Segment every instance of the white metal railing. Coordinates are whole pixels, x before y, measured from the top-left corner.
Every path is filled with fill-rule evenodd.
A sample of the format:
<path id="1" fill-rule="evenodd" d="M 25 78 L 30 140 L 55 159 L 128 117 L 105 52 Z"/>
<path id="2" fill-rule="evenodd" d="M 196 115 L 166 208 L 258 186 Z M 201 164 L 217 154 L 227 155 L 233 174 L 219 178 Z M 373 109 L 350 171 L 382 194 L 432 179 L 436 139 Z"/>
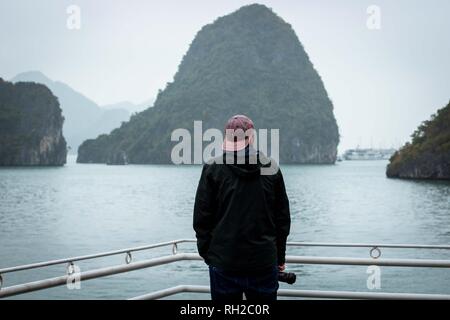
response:
<path id="1" fill-rule="evenodd" d="M 92 279 L 175 262 L 187 260 L 203 260 L 198 254 L 190 253 L 178 253 L 178 244 L 197 241 L 193 239 L 181 239 L 171 241 L 87 255 L 48 261 L 0 269 L 0 298 L 41 290 L 66 284 L 72 275 L 71 267 L 77 261 L 96 259 L 125 253 L 125 264 L 107 267 L 86 271 L 79 274 L 80 281 Z M 450 246 L 446 245 L 383 244 L 349 243 L 287 242 L 287 246 L 298 247 L 334 247 L 371 248 L 370 253 L 371 258 L 329 257 L 307 256 L 287 256 L 285 261 L 289 264 L 352 265 L 371 265 L 395 267 L 417 267 L 450 268 L 450 260 L 422 259 L 379 259 L 381 252 L 380 248 L 427 249 L 450 250 Z M 278 292 L 279 296 L 318 298 L 334 298 L 345 299 L 349 298 L 364 299 L 450 299 L 450 295 L 440 294 L 385 293 L 329 291 L 303 290 L 282 290 Z M 2 275 L 13 272 L 47 267 L 64 263 L 68 263 L 66 275 L 1 288 L 3 280 Z M 133 298 L 134 299 L 155 299 L 183 292 L 209 292 L 209 288 L 203 286 L 181 285 Z M 132 262 L 132 252 L 147 250 L 166 246 L 172 246 L 172 255 Z"/>
<path id="2" fill-rule="evenodd" d="M 195 242 L 195 239 L 178 239 L 180 240 L 175 240 L 153 244 L 122 249 L 109 251 L 100 253 L 73 257 L 54 260 L 11 267 L 0 269 L 0 275 L 6 273 L 19 271 L 32 269 L 73 262 L 78 261 L 87 260 L 110 256 L 126 253 L 126 260 L 132 252 L 147 250 L 171 245 L 173 246 L 174 253 L 176 253 L 177 244 L 185 242 Z"/>
<path id="3" fill-rule="evenodd" d="M 387 300 L 385 299 L 406 300 L 450 300 L 450 295 L 432 294 L 393 293 L 382 293 L 360 292 L 332 291 L 304 290 L 280 289 L 278 292 L 278 296 L 283 297 L 300 297 L 305 298 L 328 299 L 380 299 Z M 208 286 L 188 285 L 180 285 L 175 287 L 165 289 L 129 299 L 130 300 L 150 300 L 159 299 L 181 293 L 210 293 L 210 289 Z"/>

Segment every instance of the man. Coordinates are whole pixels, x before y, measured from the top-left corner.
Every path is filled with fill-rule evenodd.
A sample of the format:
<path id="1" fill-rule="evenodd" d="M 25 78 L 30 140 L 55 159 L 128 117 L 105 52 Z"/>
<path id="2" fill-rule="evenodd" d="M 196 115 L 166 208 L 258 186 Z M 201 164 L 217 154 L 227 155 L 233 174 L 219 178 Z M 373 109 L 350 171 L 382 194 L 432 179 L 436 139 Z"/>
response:
<path id="1" fill-rule="evenodd" d="M 273 166 L 272 160 L 253 148 L 254 134 L 254 126 L 252 121 L 244 115 L 236 115 L 229 119 L 225 128 L 226 133 L 223 145 L 223 155 L 204 164 L 196 195 L 194 209 L 193 226 L 196 233 L 198 252 L 209 266 L 211 295 L 213 301 L 224 302 L 236 302 L 242 300 L 244 292 L 248 301 L 276 301 L 278 286 L 278 272 L 285 270 L 285 259 L 286 241 L 290 228 L 290 210 L 282 174 L 277 166 L 273 174 L 262 174 L 262 169 Z"/>

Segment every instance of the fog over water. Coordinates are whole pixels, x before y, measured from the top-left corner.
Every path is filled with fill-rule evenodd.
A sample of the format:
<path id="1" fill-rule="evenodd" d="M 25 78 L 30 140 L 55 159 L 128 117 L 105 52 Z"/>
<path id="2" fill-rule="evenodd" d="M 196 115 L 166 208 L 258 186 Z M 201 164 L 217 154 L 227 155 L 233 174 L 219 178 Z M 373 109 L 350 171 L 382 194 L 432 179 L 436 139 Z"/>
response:
<path id="1" fill-rule="evenodd" d="M 380 0 L 375 3 L 380 9 L 380 30 L 372 30 L 367 27 L 368 8 L 372 1 L 287 1 L 258 1 L 270 7 L 293 27 L 322 78 L 335 107 L 335 112 L 342 137 L 339 152 L 355 146 L 396 147 L 405 142 L 418 124 L 448 102 L 450 85 L 448 78 L 450 67 L 450 22 L 448 15 L 450 4 L 447 0 L 425 1 L 394 1 Z M 0 2 L 0 39 L 2 46 L 0 53 L 0 77 L 8 79 L 23 71 L 39 70 L 53 79 L 63 81 L 101 105 L 127 101 L 138 103 L 156 95 L 172 78 L 191 41 L 202 26 L 253 1 L 174 1 L 108 1 L 104 0 L 52 1 L 17 0 Z M 66 26 L 68 15 L 65 10 L 74 3 L 81 9 L 81 29 L 69 30 Z"/>

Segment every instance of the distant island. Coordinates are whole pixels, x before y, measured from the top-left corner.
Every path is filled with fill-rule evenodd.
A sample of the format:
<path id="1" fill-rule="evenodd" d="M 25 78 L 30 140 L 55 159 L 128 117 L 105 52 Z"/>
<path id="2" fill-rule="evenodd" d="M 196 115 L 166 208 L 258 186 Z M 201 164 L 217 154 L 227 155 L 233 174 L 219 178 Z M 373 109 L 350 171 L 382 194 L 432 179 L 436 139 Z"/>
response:
<path id="1" fill-rule="evenodd" d="M 130 102 L 122 102 L 111 105 L 101 106 L 63 82 L 52 80 L 40 71 L 29 71 L 18 74 L 10 80 L 13 82 L 33 82 L 43 84 L 49 88 L 58 99 L 65 119 L 63 130 L 67 143 L 70 148 L 69 152 L 76 153 L 79 145 L 85 140 L 91 138 L 95 138 L 101 134 L 108 133 L 113 129 L 119 126 L 124 121 L 128 121 L 131 115 L 136 112 L 142 111 L 152 105 L 151 99 L 142 105 L 135 105 Z"/>
<path id="2" fill-rule="evenodd" d="M 424 121 L 412 135 L 412 139 L 411 143 L 407 143 L 391 157 L 386 173 L 388 177 L 394 178 L 425 179 L 450 179 L 450 102 L 443 108 L 438 110 L 436 114 L 432 116 L 430 120 Z"/>
<path id="3" fill-rule="evenodd" d="M 57 99 L 47 87 L 41 84 L 20 82 L 15 84 L 7 82 L 0 78 L 0 166 L 60 166 L 66 164 L 67 147 L 62 132 L 64 119 Z"/>
<path id="4" fill-rule="evenodd" d="M 204 130 L 211 128 L 221 129 L 228 118 L 235 114 L 245 114 L 254 120 L 257 128 L 280 129 L 280 161 L 284 163 L 310 163 L 331 164 L 336 161 L 339 134 L 332 103 L 319 76 L 292 27 L 270 9 L 263 5 L 254 4 L 246 6 L 205 26 L 196 34 L 172 81 L 158 95 L 153 107 L 135 115 L 109 134 L 101 135 L 95 139 L 86 140 L 79 148 L 77 163 L 99 163 L 120 164 L 125 161 L 132 164 L 157 163 L 171 163 L 170 157 L 173 144 L 169 136 L 174 129 L 184 128 L 192 132 L 194 120 L 202 120 Z"/>

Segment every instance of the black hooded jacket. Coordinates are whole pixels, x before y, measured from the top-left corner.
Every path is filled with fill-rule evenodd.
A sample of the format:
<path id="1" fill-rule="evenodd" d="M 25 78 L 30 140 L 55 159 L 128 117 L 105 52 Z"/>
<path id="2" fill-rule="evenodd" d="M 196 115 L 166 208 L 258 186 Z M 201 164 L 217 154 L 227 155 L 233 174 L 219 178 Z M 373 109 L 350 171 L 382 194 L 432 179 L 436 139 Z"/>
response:
<path id="1" fill-rule="evenodd" d="M 228 271 L 249 272 L 267 269 L 276 265 L 282 265 L 285 261 L 286 240 L 290 229 L 290 216 L 289 203 L 286 193 L 282 174 L 278 167 L 274 167 L 274 161 L 267 158 L 256 150 L 254 154 L 249 154 L 248 147 L 244 160 L 235 153 L 230 155 L 235 164 L 230 164 L 226 157 L 229 153 L 215 159 L 204 165 L 196 194 L 194 209 L 193 226 L 196 233 L 198 251 L 208 265 L 218 267 Z M 275 169 L 273 174 L 261 174 L 261 170 L 271 167 Z"/>

